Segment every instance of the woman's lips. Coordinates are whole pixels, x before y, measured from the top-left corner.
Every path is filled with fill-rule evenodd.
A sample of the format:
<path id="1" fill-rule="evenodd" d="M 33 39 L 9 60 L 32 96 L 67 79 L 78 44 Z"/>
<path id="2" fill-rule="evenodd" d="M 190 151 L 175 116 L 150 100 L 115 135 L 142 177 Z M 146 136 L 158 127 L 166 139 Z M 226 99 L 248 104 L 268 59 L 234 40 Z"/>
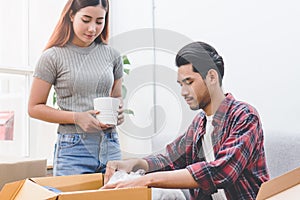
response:
<path id="1" fill-rule="evenodd" d="M 89 35 L 85 34 L 85 36 L 89 39 L 91 39 L 95 36 L 93 35 Z"/>

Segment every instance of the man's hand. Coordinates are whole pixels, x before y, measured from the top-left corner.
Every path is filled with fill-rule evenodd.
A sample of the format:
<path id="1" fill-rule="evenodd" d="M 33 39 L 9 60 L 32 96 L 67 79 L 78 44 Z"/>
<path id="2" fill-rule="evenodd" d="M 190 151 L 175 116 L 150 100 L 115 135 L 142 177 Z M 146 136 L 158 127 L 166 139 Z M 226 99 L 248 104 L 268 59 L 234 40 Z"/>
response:
<path id="1" fill-rule="evenodd" d="M 117 161 L 108 161 L 106 167 L 106 171 L 104 177 L 104 186 L 107 183 L 114 173 L 118 170 L 122 170 L 127 172 L 127 173 L 131 172 L 134 166 L 134 163 L 129 160 L 121 160 Z"/>
<path id="2" fill-rule="evenodd" d="M 161 188 L 187 188 L 185 189 L 199 188 L 200 185 L 195 180 L 188 170 L 186 169 L 178 169 L 180 170 L 165 171 L 149 173 L 143 176 L 133 179 L 126 181 L 120 181 L 115 183 L 109 184 L 104 185 L 101 189 L 111 189 L 115 188 L 134 187 L 141 187 L 143 186 Z"/>
<path id="3" fill-rule="evenodd" d="M 142 169 L 146 171 L 147 173 L 148 169 L 148 163 L 143 159 L 128 159 L 128 160 L 110 161 L 109 160 L 106 166 L 106 172 L 104 176 L 104 185 L 108 182 L 111 177 L 115 172 L 115 171 L 120 170 L 126 171 L 128 173 L 135 170 Z"/>
<path id="4" fill-rule="evenodd" d="M 143 177 L 139 177 L 135 179 L 126 181 L 120 181 L 115 183 L 109 184 L 104 185 L 104 186 L 100 188 L 103 189 L 109 189 L 120 188 L 137 187 L 147 186 L 148 181 L 147 180 L 147 176 L 141 176 Z"/>

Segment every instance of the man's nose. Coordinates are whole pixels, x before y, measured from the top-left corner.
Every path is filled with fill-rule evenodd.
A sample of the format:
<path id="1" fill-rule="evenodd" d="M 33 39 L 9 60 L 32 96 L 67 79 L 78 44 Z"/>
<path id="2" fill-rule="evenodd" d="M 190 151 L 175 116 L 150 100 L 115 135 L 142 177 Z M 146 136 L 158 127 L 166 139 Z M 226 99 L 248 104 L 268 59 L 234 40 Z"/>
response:
<path id="1" fill-rule="evenodd" d="M 181 88 L 181 95 L 184 97 L 188 95 L 188 91 L 187 87 L 183 85 Z"/>

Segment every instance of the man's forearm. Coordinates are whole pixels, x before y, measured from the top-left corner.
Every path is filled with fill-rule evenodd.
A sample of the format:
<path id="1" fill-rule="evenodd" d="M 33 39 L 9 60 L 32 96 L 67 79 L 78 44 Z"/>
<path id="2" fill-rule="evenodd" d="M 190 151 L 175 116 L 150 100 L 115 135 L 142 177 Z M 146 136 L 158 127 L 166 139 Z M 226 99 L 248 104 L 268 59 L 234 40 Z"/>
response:
<path id="1" fill-rule="evenodd" d="M 146 185 L 150 187 L 165 188 L 182 188 L 180 189 L 189 188 L 199 188 L 198 184 L 194 179 L 187 169 L 182 169 L 180 170 L 158 172 L 150 173 L 146 175 L 145 176 Z"/>

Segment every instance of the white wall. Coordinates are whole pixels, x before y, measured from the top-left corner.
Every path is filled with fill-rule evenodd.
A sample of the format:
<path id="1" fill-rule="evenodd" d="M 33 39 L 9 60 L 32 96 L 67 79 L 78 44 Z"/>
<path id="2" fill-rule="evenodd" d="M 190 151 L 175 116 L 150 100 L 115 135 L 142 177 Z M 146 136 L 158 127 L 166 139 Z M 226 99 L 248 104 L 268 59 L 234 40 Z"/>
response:
<path id="1" fill-rule="evenodd" d="M 184 2 L 177 0 L 166 0 L 164 1 L 156 1 L 156 24 L 158 28 L 163 28 L 173 30 L 179 32 L 188 36 L 194 40 L 201 40 L 212 44 L 224 58 L 225 62 L 225 68 L 224 89 L 233 93 L 235 97 L 252 103 L 258 110 L 261 115 L 264 127 L 266 132 L 276 131 L 300 133 L 300 128 L 297 124 L 298 120 L 300 94 L 297 92 L 300 82 L 298 78 L 300 62 L 297 58 L 299 53 L 298 48 L 300 44 L 300 28 L 298 25 L 300 17 L 300 2 L 295 0 L 281 1 L 273 1 L 269 0 L 263 1 L 240 1 L 236 0 L 222 1 L 204 1 L 192 0 Z"/>
<path id="2" fill-rule="evenodd" d="M 29 45 L 30 53 L 29 58 L 30 66 L 34 67 L 36 62 L 38 58 L 45 46 L 53 31 L 55 26 L 59 19 L 62 10 L 67 0 L 49 0 L 45 1 L 35 0 L 29 0 Z"/>
<path id="3" fill-rule="evenodd" d="M 170 0 L 155 1 L 155 28 L 166 29 L 180 33 L 194 40 L 201 40 L 213 45 L 225 59 L 225 65 L 224 90 L 232 92 L 236 98 L 247 101 L 255 106 L 261 115 L 265 132 L 278 131 L 300 133 L 300 128 L 297 124 L 298 118 L 300 95 L 296 92 L 300 82 L 298 78 L 300 61 L 297 57 L 300 40 L 300 29 L 298 25 L 300 17 L 300 4 L 297 0 L 281 1 L 240 1 L 236 0 L 222 1 L 204 1 L 192 0 L 186 1 Z M 121 4 L 122 6 L 112 8 L 112 12 L 116 13 L 112 22 L 116 34 L 131 30 L 130 24 L 142 24 L 138 26 L 133 28 L 144 28 L 143 21 L 149 22 L 149 15 L 140 14 L 140 9 L 149 14 L 151 8 L 143 9 L 134 1 L 117 1 L 113 4 Z M 135 7 L 134 11 L 124 9 L 127 5 Z M 133 12 L 134 16 L 125 14 Z"/>
<path id="4" fill-rule="evenodd" d="M 0 39 L 0 66 L 10 66 L 14 65 L 16 67 L 23 66 L 28 64 L 28 22 L 27 18 L 28 14 L 28 0 L 21 0 L 17 2 L 13 1 L 9 1 L 1 2 L 0 9 L 0 20 L 1 24 Z"/>
<path id="5" fill-rule="evenodd" d="M 196 113 L 189 110 L 186 104 L 180 96 L 180 91 L 176 79 L 177 74 L 174 65 L 174 57 L 178 49 L 189 39 L 175 32 L 160 30 L 153 30 L 155 16 L 153 16 L 153 0 L 147 0 L 142 1 L 134 0 L 120 1 L 116 0 L 111 2 L 111 17 L 112 37 L 109 43 L 121 52 L 121 54 L 126 54 L 131 62 L 129 75 L 125 75 L 124 82 L 128 90 L 127 97 L 124 99 L 125 107 L 134 110 L 134 115 L 125 115 L 125 122 L 118 130 L 120 135 L 122 150 L 124 157 L 131 156 L 142 156 L 146 154 L 163 150 L 165 145 L 173 140 L 186 129 L 189 124 Z M 174 37 L 181 40 L 174 45 L 174 41 L 169 39 Z"/>
<path id="6" fill-rule="evenodd" d="M 33 0 L 29 0 L 29 47 L 30 51 L 29 58 L 30 67 L 34 68 L 36 63 L 53 31 L 55 26 L 59 19 L 62 10 L 67 0 L 53 0 L 47 1 Z M 34 119 L 30 119 L 30 157 L 41 157 L 48 158 L 48 164 L 51 165 L 53 157 L 54 146 L 56 138 L 57 128 L 57 124 L 53 124 Z M 48 98 L 48 105 L 52 105 L 52 92 Z"/>

